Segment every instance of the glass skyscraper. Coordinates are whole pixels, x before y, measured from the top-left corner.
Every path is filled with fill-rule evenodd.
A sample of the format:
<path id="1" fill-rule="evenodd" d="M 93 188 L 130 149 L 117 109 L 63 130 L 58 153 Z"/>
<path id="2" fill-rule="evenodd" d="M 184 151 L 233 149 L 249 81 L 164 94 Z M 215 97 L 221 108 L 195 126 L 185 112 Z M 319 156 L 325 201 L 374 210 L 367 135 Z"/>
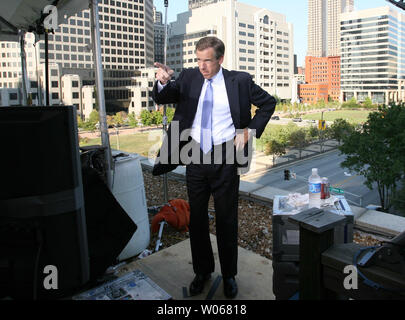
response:
<path id="1" fill-rule="evenodd" d="M 405 16 L 394 9 L 387 6 L 342 14 L 341 23 L 341 89 L 343 101 L 347 101 L 354 97 L 359 101 L 363 101 L 369 96 L 374 103 L 387 103 L 391 101 L 396 101 L 404 100 L 405 66 Z"/>

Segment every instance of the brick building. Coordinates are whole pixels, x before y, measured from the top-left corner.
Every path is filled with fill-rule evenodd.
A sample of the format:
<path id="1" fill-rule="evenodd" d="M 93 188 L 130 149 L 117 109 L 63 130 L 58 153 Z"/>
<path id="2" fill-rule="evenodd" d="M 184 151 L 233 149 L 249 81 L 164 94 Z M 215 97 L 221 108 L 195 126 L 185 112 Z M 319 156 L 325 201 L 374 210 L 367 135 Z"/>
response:
<path id="1" fill-rule="evenodd" d="M 340 56 L 322 57 L 314 57 L 306 56 L 305 77 L 306 84 L 299 85 L 299 97 L 303 103 L 315 103 L 322 98 L 327 103 L 329 99 L 338 101 L 340 97 Z M 327 88 L 325 95 L 325 87 Z"/>

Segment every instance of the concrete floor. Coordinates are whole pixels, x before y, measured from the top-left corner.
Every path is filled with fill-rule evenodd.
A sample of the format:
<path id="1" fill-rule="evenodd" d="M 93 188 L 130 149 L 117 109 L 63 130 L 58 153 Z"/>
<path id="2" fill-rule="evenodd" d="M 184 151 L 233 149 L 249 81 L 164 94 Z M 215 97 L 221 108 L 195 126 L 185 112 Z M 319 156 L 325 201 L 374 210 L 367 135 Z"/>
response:
<path id="1" fill-rule="evenodd" d="M 210 280 L 206 283 L 204 291 L 200 295 L 192 297 L 184 297 L 183 292 L 183 287 L 187 288 L 187 292 L 190 283 L 194 277 L 189 240 L 186 240 L 175 245 L 157 252 L 147 257 L 130 263 L 120 270 L 117 275 L 120 276 L 128 272 L 138 269 L 141 271 L 176 300 L 205 300 L 217 277 L 221 276 L 215 235 L 211 235 L 211 239 L 215 260 L 215 271 L 212 275 Z M 235 277 L 238 285 L 238 294 L 235 300 L 275 300 L 272 288 L 272 273 L 273 275 L 272 261 L 245 249 L 239 247 L 238 268 L 238 275 Z M 223 300 L 227 299 L 223 293 L 223 282 L 221 281 L 211 300 Z"/>

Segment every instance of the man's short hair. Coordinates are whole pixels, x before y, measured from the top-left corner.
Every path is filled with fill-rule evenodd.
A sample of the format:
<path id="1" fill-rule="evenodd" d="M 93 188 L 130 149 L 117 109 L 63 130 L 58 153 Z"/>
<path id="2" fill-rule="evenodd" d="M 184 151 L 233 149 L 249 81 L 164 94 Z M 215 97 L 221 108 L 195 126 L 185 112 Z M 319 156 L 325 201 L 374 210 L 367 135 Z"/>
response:
<path id="1" fill-rule="evenodd" d="M 213 48 L 215 53 L 216 59 L 218 59 L 225 55 L 225 46 L 223 42 L 223 41 L 216 37 L 207 37 L 202 38 L 197 42 L 196 47 L 196 51 L 202 51 L 208 48 Z"/>

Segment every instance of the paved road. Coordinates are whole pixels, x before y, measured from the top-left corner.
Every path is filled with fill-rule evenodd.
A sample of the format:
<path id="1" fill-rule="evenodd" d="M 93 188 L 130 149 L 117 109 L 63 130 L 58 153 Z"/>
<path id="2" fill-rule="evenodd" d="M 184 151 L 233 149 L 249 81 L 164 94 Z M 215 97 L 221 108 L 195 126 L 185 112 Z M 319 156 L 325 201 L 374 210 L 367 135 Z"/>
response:
<path id="1" fill-rule="evenodd" d="M 243 180 L 252 182 L 266 186 L 271 186 L 292 192 L 307 193 L 307 179 L 311 173 L 311 169 L 316 167 L 321 177 L 328 177 L 330 182 L 331 186 L 343 189 L 344 191 L 349 192 L 362 197 L 362 207 L 372 204 L 380 204 L 377 188 L 374 185 L 374 190 L 369 190 L 363 183 L 365 178 L 361 176 L 351 175 L 346 168 L 341 168 L 340 163 L 344 161 L 345 156 L 340 154 L 339 150 L 335 150 L 306 160 L 299 161 L 263 172 L 250 174 L 243 177 Z M 288 168 L 291 172 L 295 172 L 298 178 L 288 181 L 284 181 L 284 170 Z M 360 198 L 345 193 L 345 198 L 360 206 Z"/>

